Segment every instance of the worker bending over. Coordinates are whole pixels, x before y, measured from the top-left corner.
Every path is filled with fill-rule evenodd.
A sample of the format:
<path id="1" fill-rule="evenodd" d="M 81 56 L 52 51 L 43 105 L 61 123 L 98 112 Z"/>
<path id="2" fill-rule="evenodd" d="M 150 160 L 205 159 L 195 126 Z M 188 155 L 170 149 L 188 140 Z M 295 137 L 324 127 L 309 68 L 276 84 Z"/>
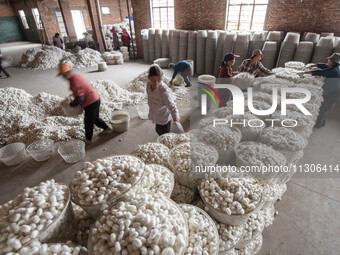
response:
<path id="1" fill-rule="evenodd" d="M 335 53 L 328 57 L 327 63 L 318 63 L 311 67 L 316 67 L 320 68 L 319 70 L 307 71 L 303 74 L 310 74 L 313 76 L 322 76 L 326 78 L 323 87 L 323 94 L 324 100 L 321 105 L 318 117 L 315 126 L 317 128 L 324 126 L 326 121 L 327 111 L 335 104 L 337 100 L 339 95 L 340 79 L 340 53 Z"/>
<path id="2" fill-rule="evenodd" d="M 70 104 L 71 107 L 75 107 L 81 105 L 85 112 L 84 122 L 85 124 L 85 134 L 86 138 L 85 142 L 90 145 L 92 138 L 94 125 L 100 128 L 105 129 L 99 134 L 105 134 L 111 132 L 112 129 L 108 127 L 106 123 L 99 117 L 100 97 L 91 85 L 85 78 L 78 74 L 73 73 L 70 65 L 64 64 L 60 66 L 60 71 L 58 75 L 62 75 L 65 79 L 69 81 L 70 85 L 70 90 L 72 91 L 75 98 Z"/>
<path id="3" fill-rule="evenodd" d="M 186 84 L 186 87 L 190 87 L 191 85 L 189 77 L 191 76 L 192 72 L 192 67 L 190 63 L 185 61 L 180 61 L 175 64 L 171 63 L 169 65 L 169 69 L 174 69 L 174 73 L 170 82 L 171 87 L 173 85 L 173 81 L 175 78 L 177 74 L 179 74 L 183 77 Z"/>
<path id="4" fill-rule="evenodd" d="M 269 69 L 265 68 L 261 62 L 260 61 L 264 56 L 261 50 L 257 49 L 252 52 L 252 55 L 250 59 L 245 59 L 240 66 L 239 65 L 238 71 L 243 72 L 247 72 L 254 75 L 255 77 L 271 75 L 272 73 Z"/>

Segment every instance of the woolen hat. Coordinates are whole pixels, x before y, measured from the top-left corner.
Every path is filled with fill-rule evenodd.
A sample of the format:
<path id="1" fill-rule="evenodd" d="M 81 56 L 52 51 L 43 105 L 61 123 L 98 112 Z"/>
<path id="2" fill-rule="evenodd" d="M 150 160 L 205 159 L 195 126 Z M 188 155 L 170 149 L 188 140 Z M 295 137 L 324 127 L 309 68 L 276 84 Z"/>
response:
<path id="1" fill-rule="evenodd" d="M 340 54 L 338 53 L 334 53 L 329 57 L 327 59 L 331 60 L 331 61 L 336 63 L 340 63 Z"/>

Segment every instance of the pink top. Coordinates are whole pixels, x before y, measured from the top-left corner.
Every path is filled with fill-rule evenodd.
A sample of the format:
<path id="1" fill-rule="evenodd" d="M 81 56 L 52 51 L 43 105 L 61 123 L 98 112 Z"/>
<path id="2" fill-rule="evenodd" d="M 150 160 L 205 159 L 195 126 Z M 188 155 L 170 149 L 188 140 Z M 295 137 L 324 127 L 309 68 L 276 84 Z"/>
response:
<path id="1" fill-rule="evenodd" d="M 99 96 L 97 93 L 91 85 L 85 78 L 78 74 L 72 74 L 72 75 L 69 79 L 70 84 L 70 88 L 72 91 L 74 96 L 76 97 L 81 96 L 85 96 L 85 100 L 82 102 L 81 106 L 84 108 L 97 101 L 101 98 Z"/>
<path id="2" fill-rule="evenodd" d="M 148 118 L 154 123 L 159 125 L 163 125 L 167 124 L 170 120 L 174 119 L 179 119 L 179 115 L 177 107 L 172 97 L 170 90 L 166 84 L 162 81 L 160 86 L 152 91 L 150 83 L 148 81 L 147 88 L 148 101 L 149 109 L 149 114 Z"/>

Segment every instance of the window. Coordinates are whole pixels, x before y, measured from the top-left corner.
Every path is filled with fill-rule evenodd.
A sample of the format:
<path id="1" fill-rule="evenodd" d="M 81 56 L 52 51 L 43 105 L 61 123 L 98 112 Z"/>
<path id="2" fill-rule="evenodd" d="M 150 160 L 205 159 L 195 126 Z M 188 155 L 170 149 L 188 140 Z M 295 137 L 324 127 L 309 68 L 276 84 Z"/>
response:
<path id="1" fill-rule="evenodd" d="M 151 7 L 152 11 L 152 18 L 151 16 L 153 28 L 164 28 L 168 29 L 173 28 L 175 27 L 174 20 L 174 0 L 150 0 Z"/>
<path id="2" fill-rule="evenodd" d="M 82 39 L 84 37 L 83 33 L 86 32 L 86 28 L 84 20 L 82 11 L 80 10 L 71 10 L 72 17 L 78 40 Z"/>
<path id="3" fill-rule="evenodd" d="M 61 34 L 61 38 L 62 37 L 66 36 L 67 38 L 67 34 L 65 26 L 63 19 L 62 14 L 60 11 L 56 11 L 56 14 L 57 20 Z"/>
<path id="4" fill-rule="evenodd" d="M 19 15 L 22 21 L 23 25 L 25 29 L 29 29 L 29 27 L 25 14 L 23 10 L 19 10 Z"/>
<path id="5" fill-rule="evenodd" d="M 228 0 L 227 5 L 227 12 L 226 29 L 231 30 L 238 30 L 245 31 L 245 30 L 262 31 L 263 30 L 267 8 L 268 0 Z"/>
<path id="6" fill-rule="evenodd" d="M 38 29 L 42 29 L 43 28 L 42 25 L 41 21 L 40 16 L 39 10 L 37 8 L 33 8 L 32 11 L 36 24 L 36 25 Z"/>
<path id="7" fill-rule="evenodd" d="M 104 15 L 110 15 L 111 14 L 110 9 L 110 7 L 101 7 L 102 13 Z"/>

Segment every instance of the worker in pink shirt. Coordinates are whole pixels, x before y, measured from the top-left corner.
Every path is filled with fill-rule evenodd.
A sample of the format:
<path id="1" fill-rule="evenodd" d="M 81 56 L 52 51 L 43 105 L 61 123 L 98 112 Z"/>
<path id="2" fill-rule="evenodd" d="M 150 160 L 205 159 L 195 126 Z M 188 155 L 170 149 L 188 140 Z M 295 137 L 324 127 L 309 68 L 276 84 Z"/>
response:
<path id="1" fill-rule="evenodd" d="M 58 75 L 61 75 L 70 82 L 70 88 L 75 98 L 70 104 L 71 108 L 80 105 L 84 108 L 85 114 L 84 122 L 85 124 L 85 134 L 86 138 L 85 142 L 90 144 L 92 139 L 94 125 L 100 128 L 105 129 L 99 135 L 109 133 L 113 130 L 99 117 L 100 97 L 91 85 L 85 78 L 78 74 L 73 73 L 71 66 L 64 64 L 60 66 L 60 71 Z"/>

